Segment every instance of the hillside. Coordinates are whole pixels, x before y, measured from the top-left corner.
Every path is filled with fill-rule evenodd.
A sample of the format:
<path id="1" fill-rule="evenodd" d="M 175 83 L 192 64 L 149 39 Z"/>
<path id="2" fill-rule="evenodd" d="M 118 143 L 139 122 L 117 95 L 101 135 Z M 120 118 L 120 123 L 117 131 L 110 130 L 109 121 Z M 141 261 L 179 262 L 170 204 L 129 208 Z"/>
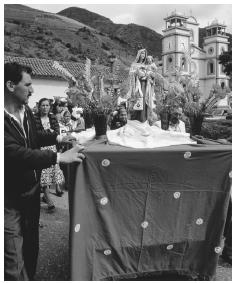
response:
<path id="1" fill-rule="evenodd" d="M 94 29 L 76 21 L 63 16 L 32 9 L 22 5 L 4 5 L 4 47 L 5 55 L 35 57 L 45 59 L 51 59 L 65 61 L 83 61 L 88 56 L 92 61 L 96 61 L 101 64 L 109 65 L 109 55 L 113 53 L 117 56 L 124 62 L 128 64 L 133 60 L 133 55 L 128 53 L 123 45 L 119 41 L 110 39 L 109 37 Z"/>
<path id="2" fill-rule="evenodd" d="M 162 45 L 161 41 L 162 35 L 146 27 L 133 24 L 123 25 L 125 24 L 115 24 L 109 19 L 100 15 L 81 8 L 76 7 L 72 7 L 61 11 L 58 14 L 68 17 L 95 28 L 101 32 L 108 35 L 111 39 L 119 41 L 132 51 L 135 55 L 137 49 L 142 46 L 148 50 L 149 54 L 153 55 L 154 57 L 158 56 L 160 59 L 161 55 Z"/>
<path id="3" fill-rule="evenodd" d="M 113 54 L 125 65 L 129 66 L 136 55 L 136 51 L 143 41 L 147 43 L 144 46 L 154 55 L 160 55 L 161 49 L 161 40 L 155 36 L 155 32 L 147 28 L 134 25 L 114 25 L 111 20 L 98 15 L 89 24 L 88 15 L 91 13 L 90 19 L 93 13 L 88 11 L 84 18 L 80 22 L 76 20 L 66 17 L 60 14 L 55 14 L 33 9 L 23 5 L 13 5 L 4 5 L 4 47 L 5 55 L 32 57 L 44 59 L 52 59 L 60 61 L 76 61 L 74 62 L 84 61 L 87 56 L 94 62 L 105 65 L 110 65 L 109 56 Z M 100 26 L 104 25 L 110 29 L 115 26 L 115 34 L 109 34 L 101 30 L 94 28 Z M 159 53 L 156 53 L 156 45 L 159 45 Z"/>

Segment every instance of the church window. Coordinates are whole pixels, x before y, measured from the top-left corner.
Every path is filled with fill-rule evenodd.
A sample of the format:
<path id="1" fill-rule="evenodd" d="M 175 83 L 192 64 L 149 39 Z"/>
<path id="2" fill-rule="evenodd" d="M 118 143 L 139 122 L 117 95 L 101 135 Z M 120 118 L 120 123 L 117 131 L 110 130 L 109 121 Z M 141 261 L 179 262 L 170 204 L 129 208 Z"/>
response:
<path id="1" fill-rule="evenodd" d="M 168 71 L 172 66 L 173 64 L 173 58 L 170 54 L 167 58 L 167 65 L 166 63 L 167 66 L 166 67 Z"/>
<path id="2" fill-rule="evenodd" d="M 185 57 L 184 54 L 181 58 L 181 62 L 180 65 L 182 69 L 182 70 L 187 71 L 187 62 Z"/>
<path id="3" fill-rule="evenodd" d="M 212 35 L 216 35 L 217 31 L 217 28 L 213 28 L 212 31 Z"/>
<path id="4" fill-rule="evenodd" d="M 211 29 L 210 29 L 208 30 L 207 31 L 207 36 L 211 36 Z"/>
<path id="5" fill-rule="evenodd" d="M 208 64 L 207 68 L 208 66 L 207 71 L 208 69 L 208 75 L 210 75 L 214 74 L 214 70 L 215 72 L 214 67 L 214 62 L 213 61 L 209 61 Z"/>
<path id="6" fill-rule="evenodd" d="M 214 52 L 214 48 L 212 47 L 211 46 L 208 50 L 208 54 L 212 55 Z"/>
<path id="7" fill-rule="evenodd" d="M 225 65 L 224 67 L 221 63 L 220 67 L 221 65 L 221 73 L 224 74 L 225 72 Z"/>

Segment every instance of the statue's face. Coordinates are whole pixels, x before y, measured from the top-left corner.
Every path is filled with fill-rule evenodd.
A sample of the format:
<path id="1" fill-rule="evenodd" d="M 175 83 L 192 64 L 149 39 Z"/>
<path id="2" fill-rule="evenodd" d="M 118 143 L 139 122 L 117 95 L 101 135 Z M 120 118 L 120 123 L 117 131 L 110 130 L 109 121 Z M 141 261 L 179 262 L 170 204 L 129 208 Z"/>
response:
<path id="1" fill-rule="evenodd" d="M 140 54 L 140 58 L 142 62 L 145 58 L 145 51 L 142 51 Z"/>

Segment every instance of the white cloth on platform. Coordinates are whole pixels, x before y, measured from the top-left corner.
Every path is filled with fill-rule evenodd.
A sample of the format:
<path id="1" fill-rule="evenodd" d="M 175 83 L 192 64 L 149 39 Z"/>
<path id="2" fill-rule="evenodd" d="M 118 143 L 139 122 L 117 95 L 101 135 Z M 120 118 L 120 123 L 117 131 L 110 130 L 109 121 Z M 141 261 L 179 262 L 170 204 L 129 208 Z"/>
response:
<path id="1" fill-rule="evenodd" d="M 156 126 L 150 126 L 147 121 L 143 123 L 136 120 L 128 120 L 128 123 L 124 126 L 116 130 L 107 131 L 107 135 L 108 141 L 111 144 L 134 148 L 152 148 L 170 146 L 174 145 L 187 144 L 196 144 L 196 142 L 191 140 L 189 134 L 187 133 L 168 131 L 163 130 Z"/>

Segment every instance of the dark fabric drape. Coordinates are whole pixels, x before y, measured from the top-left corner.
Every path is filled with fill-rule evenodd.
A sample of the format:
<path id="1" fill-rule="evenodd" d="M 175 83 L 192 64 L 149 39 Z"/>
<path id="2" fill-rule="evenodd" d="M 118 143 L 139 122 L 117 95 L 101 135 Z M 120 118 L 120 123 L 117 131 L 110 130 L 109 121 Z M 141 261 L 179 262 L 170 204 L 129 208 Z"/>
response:
<path id="1" fill-rule="evenodd" d="M 229 175 L 231 168 L 231 146 L 223 145 L 183 145 L 152 149 L 139 150 L 96 143 L 87 147 L 85 151 L 86 158 L 82 164 L 73 167 L 74 176 L 70 180 L 74 180 L 73 188 L 70 192 L 70 238 L 71 280 L 102 280 L 134 277 L 157 272 L 176 272 L 211 280 L 215 275 L 216 267 L 219 255 L 222 251 L 222 240 L 230 194 L 231 179 Z"/>

